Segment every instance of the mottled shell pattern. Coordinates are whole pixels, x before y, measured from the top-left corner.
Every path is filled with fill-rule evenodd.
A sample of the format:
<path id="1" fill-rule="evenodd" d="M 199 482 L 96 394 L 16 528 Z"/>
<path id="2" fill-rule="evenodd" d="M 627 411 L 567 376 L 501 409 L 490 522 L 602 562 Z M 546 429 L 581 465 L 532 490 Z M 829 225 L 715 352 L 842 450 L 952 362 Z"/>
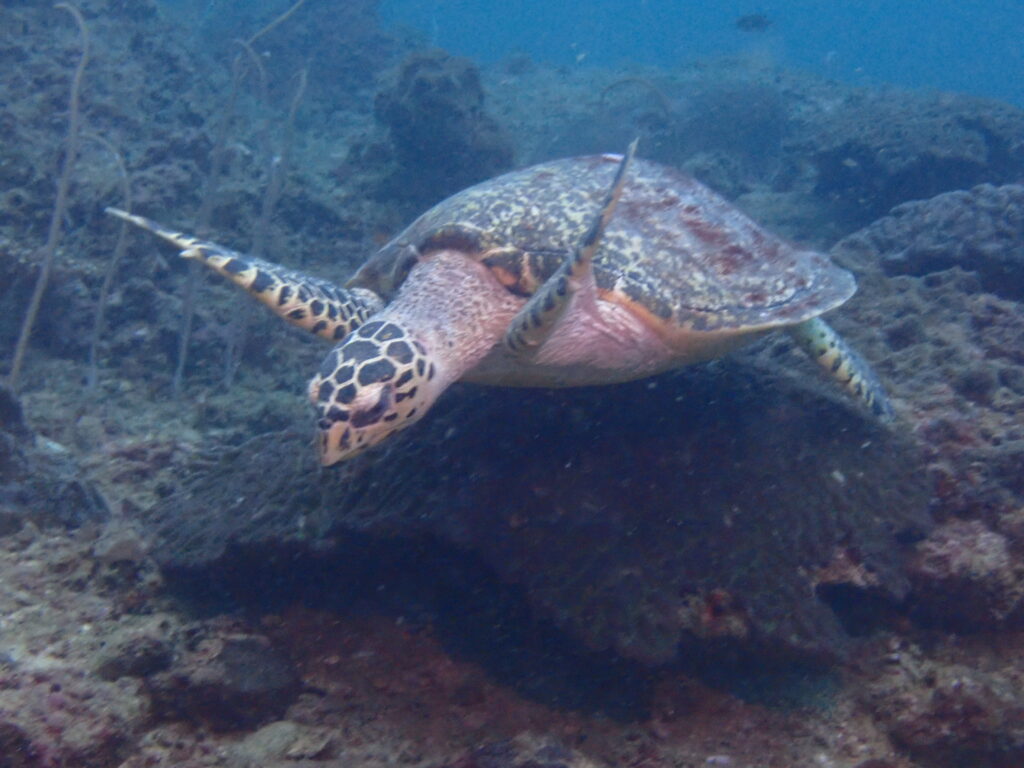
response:
<path id="1" fill-rule="evenodd" d="M 631 307 L 652 320 L 695 331 L 744 330 L 791 325 L 816 316 L 843 303 L 855 292 L 854 278 L 822 254 L 799 249 L 763 229 L 728 202 L 681 171 L 638 159 L 631 167 L 623 195 L 595 256 L 594 265 L 599 294 Z M 348 286 L 367 288 L 390 300 L 416 260 L 438 249 L 458 249 L 484 262 L 509 290 L 528 297 L 560 266 L 580 239 L 607 192 L 621 157 L 614 154 L 553 161 L 505 174 L 462 191 L 430 209 L 365 263 Z"/>

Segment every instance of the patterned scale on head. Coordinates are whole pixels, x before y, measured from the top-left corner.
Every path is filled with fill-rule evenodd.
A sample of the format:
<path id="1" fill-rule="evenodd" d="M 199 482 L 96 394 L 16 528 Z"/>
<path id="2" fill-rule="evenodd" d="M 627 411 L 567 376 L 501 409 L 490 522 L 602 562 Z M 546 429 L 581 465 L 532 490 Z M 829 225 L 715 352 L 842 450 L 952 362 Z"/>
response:
<path id="1" fill-rule="evenodd" d="M 328 465 L 378 443 L 415 422 L 423 400 L 417 396 L 420 389 L 429 386 L 436 374 L 435 364 L 428 360 L 423 345 L 395 323 L 375 320 L 360 327 L 345 341 L 328 354 L 316 376 L 310 382 L 309 395 L 317 414 L 321 461 Z"/>

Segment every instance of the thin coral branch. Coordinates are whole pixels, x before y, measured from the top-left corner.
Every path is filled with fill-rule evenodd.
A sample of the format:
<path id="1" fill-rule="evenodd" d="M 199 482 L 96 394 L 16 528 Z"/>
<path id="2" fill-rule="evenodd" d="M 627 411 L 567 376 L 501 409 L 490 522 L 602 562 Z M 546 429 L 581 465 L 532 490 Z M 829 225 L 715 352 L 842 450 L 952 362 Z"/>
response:
<path id="1" fill-rule="evenodd" d="M 639 85 L 653 95 L 659 106 L 667 117 L 671 117 L 673 113 L 673 108 L 670 100 L 660 88 L 648 79 L 640 77 L 631 76 L 619 79 L 613 82 L 604 88 L 600 94 L 599 103 L 602 108 L 606 105 L 606 99 L 611 91 L 625 85 Z"/>
<path id="2" fill-rule="evenodd" d="M 225 164 L 227 138 L 235 113 L 241 83 L 245 75 L 242 55 L 238 54 L 232 62 L 232 83 L 229 96 L 215 134 L 210 156 L 211 167 L 203 189 L 197 223 L 197 234 L 202 237 L 208 236 L 214 206 Z M 189 260 L 185 285 L 176 365 L 172 380 L 172 397 L 179 398 L 182 392 L 195 311 L 195 305 L 199 287 L 199 278 L 202 267 L 194 260 Z"/>
<path id="3" fill-rule="evenodd" d="M 243 58 L 240 53 L 232 62 L 232 88 L 217 133 L 211 153 L 211 170 L 204 189 L 200 209 L 197 233 L 201 236 L 207 235 L 215 200 L 223 170 L 227 137 L 235 113 L 239 91 L 246 72 L 243 66 Z M 190 262 L 183 303 L 183 314 L 176 368 L 172 382 L 172 394 L 177 398 L 182 391 L 198 287 L 199 265 L 195 262 Z M 243 48 L 257 72 L 260 80 L 260 95 L 265 105 L 267 100 L 267 82 L 264 68 L 260 58 L 253 47 L 255 42 L 288 19 L 304 4 L 306 0 L 299 0 L 294 5 L 245 41 L 235 41 Z M 227 371 L 232 371 L 234 353 L 229 345 Z"/>
<path id="4" fill-rule="evenodd" d="M 248 56 L 252 64 L 259 76 L 259 91 L 260 99 L 265 103 L 267 100 L 268 92 L 266 72 L 263 66 L 261 58 L 247 41 L 236 39 L 235 44 L 239 45 Z"/>
<path id="5" fill-rule="evenodd" d="M 250 37 L 247 42 L 250 46 L 262 37 L 285 21 L 298 10 L 305 2 L 305 0 L 298 0 L 292 7 Z"/>
<path id="6" fill-rule="evenodd" d="M 81 39 L 81 55 L 72 80 L 69 102 L 69 119 L 63 166 L 58 179 L 55 206 L 51 217 L 47 239 L 42 251 L 40 271 L 29 303 L 16 346 L 8 381 L 11 390 L 17 391 L 21 369 L 31 334 L 49 278 L 55 254 L 63 233 L 62 225 L 66 210 L 72 172 L 78 154 L 80 120 L 79 95 L 90 52 L 90 39 L 88 29 L 80 12 L 72 4 L 61 2 L 54 7 L 66 11 L 72 16 L 79 30 Z"/>
<path id="7" fill-rule="evenodd" d="M 235 40 L 235 44 L 239 45 L 248 57 L 258 76 L 258 95 L 259 101 L 265 108 L 269 103 L 268 79 L 261 58 L 247 41 Z M 269 115 L 265 112 L 259 119 L 255 128 L 260 154 L 264 157 L 271 155 L 270 120 Z M 239 85 L 247 72 L 238 68 L 242 64 L 237 58 L 232 68 L 240 74 Z"/>
<path id="8" fill-rule="evenodd" d="M 287 174 L 295 119 L 307 86 L 308 76 L 304 67 L 298 75 L 298 83 L 290 104 L 281 141 L 280 152 L 270 158 L 268 170 L 268 180 L 262 202 L 260 216 L 256 223 L 251 249 L 253 256 L 261 257 L 265 249 L 273 213 L 282 192 Z M 245 324 L 249 319 L 248 312 L 240 312 L 233 315 L 226 335 L 225 366 L 223 383 L 226 390 L 230 388 L 241 359 L 241 355 L 246 339 Z"/>
<path id="9" fill-rule="evenodd" d="M 86 394 L 93 395 L 98 383 L 98 345 L 104 331 L 105 312 L 114 278 L 127 246 L 129 228 L 127 221 L 122 220 L 113 252 L 108 264 L 101 287 L 94 314 L 92 334 L 90 341 L 86 387 Z M 109 151 L 114 159 L 120 175 L 122 196 L 122 209 L 130 213 L 133 205 L 130 177 L 122 155 L 116 147 L 102 136 L 88 135 L 85 137 L 99 143 Z"/>
<path id="10" fill-rule="evenodd" d="M 294 130 L 294 123 L 297 112 L 307 86 L 307 71 L 304 67 L 299 74 L 297 87 L 290 104 L 281 141 L 281 151 L 271 158 L 268 170 L 268 182 L 262 202 L 260 216 L 257 222 L 252 248 L 253 255 L 261 257 L 266 245 L 266 240 L 274 210 L 281 194 L 287 173 Z"/>

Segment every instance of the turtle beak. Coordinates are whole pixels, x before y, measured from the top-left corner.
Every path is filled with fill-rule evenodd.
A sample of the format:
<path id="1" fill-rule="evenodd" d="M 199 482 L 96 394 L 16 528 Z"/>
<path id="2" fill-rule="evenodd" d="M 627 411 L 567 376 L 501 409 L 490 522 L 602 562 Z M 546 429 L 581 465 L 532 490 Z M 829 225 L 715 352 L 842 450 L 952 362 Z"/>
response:
<path id="1" fill-rule="evenodd" d="M 322 467 L 330 467 L 363 452 L 369 446 L 353 440 L 351 426 L 345 422 L 335 421 L 329 428 L 318 430 L 316 437 L 316 452 Z"/>
<path id="2" fill-rule="evenodd" d="M 391 414 L 394 404 L 393 385 L 376 383 L 365 386 L 357 395 L 348 409 L 331 404 L 323 408 L 324 415 L 318 420 L 318 454 L 322 466 L 330 466 L 348 459 L 381 442 L 398 430 L 390 424 L 399 417 Z"/>
<path id="3" fill-rule="evenodd" d="M 348 425 L 341 422 L 334 422 L 329 428 L 318 431 L 317 440 L 318 455 L 320 464 L 325 467 L 332 466 L 350 457 L 354 452 L 347 448 L 348 444 L 344 434 Z"/>

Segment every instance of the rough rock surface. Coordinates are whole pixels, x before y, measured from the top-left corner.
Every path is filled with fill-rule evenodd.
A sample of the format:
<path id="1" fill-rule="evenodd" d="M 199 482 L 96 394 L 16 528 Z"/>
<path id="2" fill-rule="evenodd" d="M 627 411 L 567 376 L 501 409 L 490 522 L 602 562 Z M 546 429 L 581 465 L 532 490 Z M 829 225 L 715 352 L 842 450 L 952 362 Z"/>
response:
<path id="1" fill-rule="evenodd" d="M 857 240 L 868 244 L 881 258 L 881 266 L 888 275 L 924 276 L 957 267 L 975 273 L 984 290 L 1011 301 L 1024 301 L 1024 186 L 983 184 L 971 189 L 946 193 L 927 200 L 903 203 L 857 235 Z"/>
<path id="2" fill-rule="evenodd" d="M 396 764 L 433 768 L 485 757 L 525 768 L 529 759 L 564 760 L 569 766 L 726 765 L 736 768 L 791 768 L 823 755 L 837 768 L 856 768 L 867 758 L 896 758 L 884 735 L 845 698 L 811 714 L 751 704 L 699 684 L 670 669 L 645 681 L 643 698 L 635 698 L 635 671 L 606 664 L 570 674 L 566 680 L 589 705 L 597 671 L 604 698 L 610 702 L 633 697 L 634 703 L 615 717 L 572 705 L 573 698 L 543 701 L 516 691 L 535 682 L 551 647 L 538 648 L 534 660 L 525 659 L 514 686 L 437 639 L 427 622 L 403 621 L 401 615 L 308 611 L 297 606 L 282 614 L 262 614 L 258 628 L 237 617 L 185 622 L 181 605 L 165 599 L 149 563 L 136 572 L 101 562 L 91 554 L 99 540 L 91 535 L 41 532 L 30 526 L 0 539 L 0 748 L 0 764 L 17 768 L 81 767 L 86 768 L 350 768 L 387 768 Z M 194 718 L 167 721 L 157 684 L 167 649 L 181 659 L 239 637 L 266 637 L 278 654 L 294 660 L 304 688 L 281 719 L 240 731 L 214 731 Z M 141 648 L 154 660 L 111 682 L 94 668 L 98 659 L 129 658 Z M 495 659 L 521 654 L 495 636 L 490 642 Z"/>
<path id="3" fill-rule="evenodd" d="M 1022 621 L 1021 603 L 1024 529 L 1021 525 L 1024 459 L 1024 322 L 1018 291 L 1024 263 L 1019 241 L 1024 219 L 1024 197 L 1019 186 L 982 186 L 899 207 L 892 214 L 840 242 L 832 252 L 838 260 L 859 272 L 862 291 L 871 298 L 855 297 L 848 313 L 872 332 L 862 333 L 861 344 L 890 383 L 897 404 L 925 449 L 933 494 L 932 511 L 946 523 L 919 545 L 912 561 L 914 592 L 912 602 L 919 617 L 968 632 Z"/>
<path id="4" fill-rule="evenodd" d="M 25 421 L 20 403 L 10 391 L 0 385 L 0 535 L 15 531 L 28 519 L 38 526 L 57 524 L 75 527 L 86 522 L 106 519 L 110 515 L 105 501 L 94 485 L 86 479 L 80 467 L 67 449 L 35 434 Z"/>
<path id="5" fill-rule="evenodd" d="M 90 558 L 88 541 L 73 541 L 61 532 L 43 534 L 29 521 L 17 532 L 0 539 L 0 765 L 42 767 L 68 765 L 89 768 L 119 764 L 149 717 L 149 705 L 139 680 L 131 677 L 105 681 L 93 675 L 92 664 L 107 642 L 116 642 L 127 633 L 160 634 L 159 618 L 130 614 L 129 590 L 146 590 L 145 579 L 120 579 L 116 570 L 104 568 Z M 111 585 L 121 582 L 126 588 L 122 594 L 111 594 Z"/>
<path id="6" fill-rule="evenodd" d="M 1021 308 L 1021 188 L 982 186 L 903 206 L 839 245 L 834 255 L 859 273 L 860 294 L 830 318 L 877 367 L 894 397 L 902 428 L 881 440 L 781 339 L 740 358 L 646 384 L 571 393 L 506 393 L 461 389 L 418 434 L 317 484 L 306 434 L 244 440 L 303 421 L 301 383 L 320 352 L 269 318 L 256 320 L 233 388 L 220 387 L 229 324 L 242 300 L 206 286 L 200 296 L 185 398 L 168 397 L 181 311 L 182 264 L 144 238 L 134 236 L 109 301 L 101 398 L 81 397 L 91 310 L 117 234 L 101 207 L 121 201 L 110 151 L 86 139 L 74 182 L 65 238 L 26 366 L 22 406 L 0 399 L 0 765 L 117 768 L 363 768 L 541 764 L 761 768 L 1017 768 L 1024 763 L 1021 729 L 1021 565 L 1024 560 L 1024 315 Z M 960 186 L 1019 179 L 1020 110 L 956 96 L 860 90 L 768 68 L 709 62 L 652 78 L 667 100 L 633 80 L 596 105 L 605 86 L 636 73 L 516 62 L 484 70 L 487 111 L 506 132 L 521 163 L 579 151 L 618 151 L 639 131 L 643 153 L 685 165 L 797 240 L 825 247 L 892 204 Z M 213 205 L 214 239 L 250 248 L 298 67 L 318 48 L 295 126 L 293 161 L 265 243 L 268 257 L 338 280 L 419 210 L 379 183 L 394 166 L 393 146 L 366 158 L 376 198 L 349 175 L 331 172 L 373 129 L 376 75 L 401 45 L 374 28 L 371 0 L 308 3 L 254 47 L 269 88 L 248 76 L 227 135 L 226 166 Z M 139 211 L 187 229 L 200 206 L 230 85 L 231 44 L 190 47 L 150 0 L 79 0 L 95 42 L 81 102 L 87 127 L 125 152 Z M 66 12 L 18 0 L 0 10 L 0 232 L 0 345 L 13 340 L 46 234 L 79 40 Z M 938 526 L 922 540 L 890 533 L 908 522 L 903 471 L 927 486 Z M 832 658 L 849 647 L 848 660 L 826 673 L 762 669 L 777 657 Z M 121 520 L 100 523 L 86 496 L 99 486 L 111 509 L 159 524 L 155 531 Z M 580 639 L 649 661 L 676 653 L 682 664 L 650 666 L 581 648 Z M 246 40 L 270 16 L 250 5 L 244 22 L 220 38 Z M 320 24 L 341 9 L 346 45 L 331 51 Z M 167 596 L 148 553 L 155 546 L 179 590 Z M 185 495 L 139 515 L 186 480 Z M 229 657 L 255 673 L 248 682 L 231 673 Z M 245 599 L 246 621 L 223 593 Z M 204 619 L 178 598 L 203 600 Z M 752 654 L 754 665 L 734 665 L 733 652 Z M 242 691 L 265 692 L 255 710 Z"/>
<path id="7" fill-rule="evenodd" d="M 817 116 L 809 143 L 801 147 L 817 168 L 816 193 L 838 204 L 852 218 L 865 224 L 889 211 L 893 206 L 909 200 L 929 198 L 943 192 L 970 187 L 985 181 L 998 184 L 1024 179 L 1024 112 L 1012 106 L 965 95 L 941 94 L 917 94 L 893 90 L 850 93 L 840 105 Z"/>
<path id="8" fill-rule="evenodd" d="M 619 387 L 557 392 L 460 387 L 450 393 L 423 424 L 383 452 L 374 453 L 340 473 L 315 470 L 305 435 L 268 435 L 250 442 L 146 515 L 146 527 L 157 534 L 156 553 L 167 573 L 186 580 L 224 579 L 241 588 L 261 570 L 268 579 L 276 564 L 294 574 L 303 560 L 351 550 L 353 535 L 430 539 L 473 552 L 505 580 L 521 585 L 538 612 L 598 650 L 608 648 L 650 663 L 674 659 L 682 642 L 684 656 L 735 651 L 809 660 L 834 658 L 842 652 L 845 634 L 823 600 L 844 591 L 899 602 L 908 586 L 899 566 L 901 547 L 925 529 L 925 490 L 914 450 L 834 397 L 750 364 L 724 364 Z"/>
<path id="9" fill-rule="evenodd" d="M 891 652 L 886 658 L 888 663 L 873 680 L 866 681 L 863 690 L 864 700 L 895 741 L 927 765 L 954 768 L 961 766 L 991 766 L 995 768 L 1012 768 L 1024 761 L 1024 705 L 1019 676 L 1006 669 L 985 670 L 959 663 L 936 663 L 923 657 L 919 648 L 910 647 Z"/>
<path id="10" fill-rule="evenodd" d="M 954 519 L 937 529 L 924 541 L 919 544 L 908 565 L 908 573 L 915 587 L 914 616 L 927 623 L 974 629 L 991 628 L 1007 623 L 1024 623 L 1024 563 L 1018 555 L 1021 549 L 1019 540 L 1015 547 L 1006 536 L 990 529 L 980 520 L 963 521 Z"/>
<path id="11" fill-rule="evenodd" d="M 398 167 L 389 187 L 393 196 L 409 198 L 420 204 L 433 204 L 469 185 L 489 178 L 509 169 L 512 163 L 512 145 L 500 127 L 484 110 L 484 94 L 477 67 L 468 59 L 452 56 L 440 49 L 413 54 L 401 64 L 393 79 L 375 98 L 375 116 L 386 127 Z"/>
<path id="12" fill-rule="evenodd" d="M 289 661 L 276 651 L 265 637 L 247 632 L 218 626 L 214 624 L 184 629 L 187 639 L 181 651 L 165 671 L 158 671 L 149 678 L 149 691 L 158 717 L 168 720 L 188 719 L 218 730 L 231 730 L 252 727 L 281 716 L 298 693 L 298 676 Z"/>
<path id="13" fill-rule="evenodd" d="M 431 768 L 596 768 L 597 764 L 574 750 L 551 739 L 536 740 L 518 739 L 500 741 L 475 747 L 454 760 Z"/>

